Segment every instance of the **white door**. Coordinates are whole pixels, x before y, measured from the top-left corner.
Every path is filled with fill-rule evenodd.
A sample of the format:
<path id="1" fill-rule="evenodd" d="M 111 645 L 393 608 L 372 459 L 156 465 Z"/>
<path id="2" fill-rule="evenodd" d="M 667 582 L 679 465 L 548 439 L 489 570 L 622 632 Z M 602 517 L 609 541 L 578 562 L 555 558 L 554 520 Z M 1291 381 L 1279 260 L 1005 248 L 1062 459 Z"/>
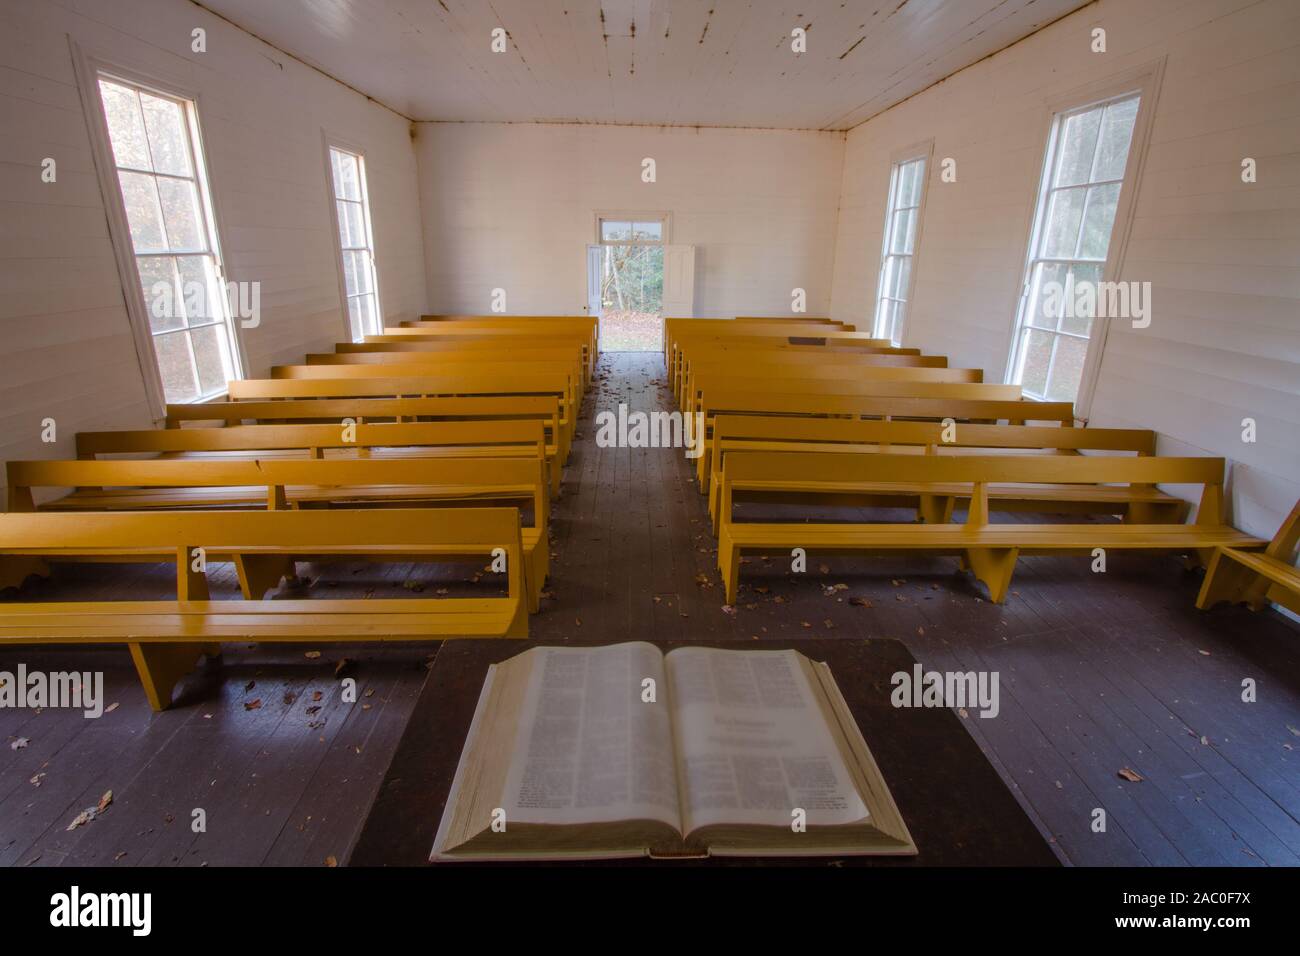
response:
<path id="1" fill-rule="evenodd" d="M 600 316 L 602 308 L 602 298 L 601 294 L 604 247 L 600 245 L 587 245 L 587 311 L 589 315 Z"/>
<path id="2" fill-rule="evenodd" d="M 666 245 L 664 249 L 663 293 L 661 315 L 670 318 L 685 318 L 694 317 L 695 258 L 695 247 L 691 245 Z"/>

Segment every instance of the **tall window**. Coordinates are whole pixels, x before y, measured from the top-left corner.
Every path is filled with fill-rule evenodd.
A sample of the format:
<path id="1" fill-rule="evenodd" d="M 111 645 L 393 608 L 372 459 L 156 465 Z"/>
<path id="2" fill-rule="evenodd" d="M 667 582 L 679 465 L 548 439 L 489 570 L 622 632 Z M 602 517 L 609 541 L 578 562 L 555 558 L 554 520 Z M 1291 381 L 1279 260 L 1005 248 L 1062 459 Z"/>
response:
<path id="1" fill-rule="evenodd" d="M 914 256 L 922 204 L 926 166 L 925 156 L 894 163 L 892 169 L 879 275 L 875 328 L 876 337 L 889 339 L 896 344 L 900 343 L 907 305 L 911 292 Z"/>
<path id="2" fill-rule="evenodd" d="M 344 291 L 349 325 L 353 339 L 358 342 L 365 336 L 382 332 L 382 314 L 380 308 L 364 159 L 361 155 L 330 145 L 329 156 L 339 240 Z"/>
<path id="3" fill-rule="evenodd" d="M 200 152 L 194 103 L 102 74 L 98 79 L 116 172 L 149 321 L 150 336 L 166 401 L 177 403 L 201 401 L 224 392 L 229 381 L 239 375 L 238 360 L 208 186 Z"/>
<path id="4" fill-rule="evenodd" d="M 1021 385 L 1026 396 L 1044 400 L 1073 402 L 1078 398 L 1097 312 L 1096 305 L 1108 255 L 1140 101 L 1140 95 L 1132 93 L 1057 114 L 1053 122 L 1032 235 L 1011 360 L 1010 381 Z"/>

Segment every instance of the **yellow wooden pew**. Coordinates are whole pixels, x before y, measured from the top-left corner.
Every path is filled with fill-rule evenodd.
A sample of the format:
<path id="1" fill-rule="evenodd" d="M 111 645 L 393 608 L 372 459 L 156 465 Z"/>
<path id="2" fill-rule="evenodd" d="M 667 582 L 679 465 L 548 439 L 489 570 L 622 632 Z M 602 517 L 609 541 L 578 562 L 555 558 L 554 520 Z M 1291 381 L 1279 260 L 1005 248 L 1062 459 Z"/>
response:
<path id="1" fill-rule="evenodd" d="M 323 508 L 408 507 L 423 503 L 531 504 L 531 524 L 522 529 L 529 610 L 536 611 L 549 566 L 548 538 L 549 495 L 541 461 L 521 458 L 397 458 L 393 459 L 242 459 L 238 460 L 174 459 L 75 461 L 19 461 L 7 463 L 8 511 L 26 513 L 38 509 L 33 489 L 76 489 L 64 496 L 40 503 L 45 511 L 127 511 L 262 508 L 270 510 Z"/>
<path id="2" fill-rule="evenodd" d="M 232 427 L 243 423 L 324 422 L 336 424 L 349 417 L 358 423 L 433 421 L 495 421 L 536 420 L 542 422 L 547 432 L 548 455 L 553 454 L 561 462 L 567 461 L 569 448 L 567 423 L 563 423 L 559 399 L 554 396 L 522 396 L 411 398 L 315 399 L 192 403 L 167 405 L 166 428 L 178 428 L 195 423 L 219 423 Z"/>
<path id="3" fill-rule="evenodd" d="M 999 451 L 1011 454 L 1076 454 L 1082 451 L 1155 455 L 1156 434 L 1151 430 L 1078 428 L 934 422 L 719 415 L 713 418 L 707 491 L 714 535 L 719 531 L 722 466 L 730 453 L 773 452 L 928 454 L 989 454 Z M 1029 488 L 989 486 L 988 497 L 1000 509 L 1124 515 L 1127 521 L 1146 524 L 1184 521 L 1188 502 L 1152 487 L 1129 486 L 1108 488 L 1071 484 L 1053 486 L 1039 485 Z M 900 493 L 915 501 L 919 519 L 931 522 L 948 522 L 961 494 L 941 494 L 919 485 L 906 490 L 891 482 L 888 488 L 874 488 L 861 496 L 864 504 L 896 507 Z"/>
<path id="4" fill-rule="evenodd" d="M 1051 402 L 1003 401 L 937 397 L 787 393 L 760 391 L 719 390 L 702 397 L 700 411 L 704 417 L 705 444 L 696 463 L 699 486 L 703 493 L 711 462 L 711 452 L 708 440 L 715 417 L 720 414 L 855 418 L 910 419 L 941 421 L 950 418 L 957 421 L 1018 424 L 1040 422 L 1073 426 L 1074 414 L 1072 403 Z"/>
<path id="5" fill-rule="evenodd" d="M 157 601 L 31 602 L 0 601 L 0 645 L 126 643 L 153 709 L 162 710 L 171 703 L 174 686 L 202 654 L 219 655 L 221 642 L 274 641 L 307 643 L 435 640 L 463 637 L 527 637 L 519 515 L 513 508 L 432 508 L 378 511 L 290 512 L 188 512 L 161 514 L 0 514 L 0 587 L 18 586 L 29 573 L 45 573 L 47 562 L 113 558 L 130 561 L 171 561 L 177 567 L 177 599 Z M 506 553 L 506 597 L 431 598 L 400 591 L 398 597 L 375 599 L 264 600 L 264 594 L 296 560 L 334 560 L 360 557 L 391 561 L 491 561 L 498 547 Z M 209 562 L 234 560 L 251 599 L 210 601 L 205 570 Z"/>
<path id="6" fill-rule="evenodd" d="M 1004 601 L 1018 554 L 1092 554 L 1096 548 L 1183 553 L 1201 562 L 1216 546 L 1255 547 L 1264 543 L 1227 525 L 1222 518 L 1223 460 L 1218 458 L 1004 455 L 992 456 L 789 453 L 752 452 L 728 454 L 723 468 L 719 557 L 727 604 L 735 604 L 742 554 L 764 553 L 789 555 L 795 547 L 810 553 L 895 552 L 957 554 L 987 587 L 995 604 Z M 1204 486 L 1195 524 L 990 524 L 989 487 L 998 484 L 1155 484 L 1159 482 Z M 902 524 L 734 522 L 731 506 L 737 493 L 797 490 L 804 495 L 838 496 L 857 487 L 872 487 L 888 482 L 937 487 L 963 485 L 970 502 L 967 521 L 961 524 Z"/>
<path id="7" fill-rule="evenodd" d="M 1300 572 L 1294 563 L 1297 546 L 1300 542 L 1300 502 L 1298 502 L 1263 552 L 1244 550 L 1240 547 L 1218 547 L 1209 562 L 1204 580 L 1196 602 L 1198 608 L 1207 610 L 1221 602 L 1244 603 L 1257 611 L 1271 601 L 1300 615 Z"/>
<path id="8" fill-rule="evenodd" d="M 103 455 L 150 454 L 172 457 L 269 457 L 278 452 L 287 457 L 323 458 L 327 456 L 388 458 L 393 457 L 534 457 L 546 463 L 552 496 L 559 494 L 561 463 L 556 460 L 554 446 L 546 445 L 544 424 L 539 420 L 483 421 L 359 424 L 355 423 L 237 425 L 230 427 L 79 432 L 76 441 L 78 459 L 94 459 Z"/>

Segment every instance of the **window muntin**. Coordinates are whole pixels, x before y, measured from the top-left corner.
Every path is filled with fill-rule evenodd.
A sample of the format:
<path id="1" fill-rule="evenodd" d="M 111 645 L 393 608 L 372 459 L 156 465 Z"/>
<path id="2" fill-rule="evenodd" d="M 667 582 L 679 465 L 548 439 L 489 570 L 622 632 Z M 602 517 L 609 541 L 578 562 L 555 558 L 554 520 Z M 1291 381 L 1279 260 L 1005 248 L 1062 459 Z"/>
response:
<path id="1" fill-rule="evenodd" d="M 229 380 L 239 377 L 238 356 L 212 213 L 210 193 L 198 160 L 194 102 L 169 95 L 101 73 L 97 79 L 107 125 L 114 167 L 129 230 L 137 276 L 143 292 L 153 350 L 167 403 L 199 402 L 225 392 Z"/>
<path id="2" fill-rule="evenodd" d="M 346 309 L 352 338 L 359 342 L 365 335 L 382 333 L 383 323 L 374 258 L 374 247 L 363 156 L 335 146 L 329 146 L 331 178 L 337 224 Z"/>
<path id="3" fill-rule="evenodd" d="M 1079 297 L 1074 293 L 1086 282 L 1095 288 L 1102 283 L 1140 102 L 1139 93 L 1130 93 L 1060 113 L 1054 118 L 1028 259 L 1024 290 L 1019 309 L 1009 378 L 1032 399 L 1076 402 L 1083 377 L 1096 314 L 1087 307 L 1101 296 Z"/>
<path id="4" fill-rule="evenodd" d="M 879 275 L 875 324 L 875 335 L 899 345 L 909 296 L 923 193 L 926 167 L 925 156 L 894 163 L 892 169 Z"/>

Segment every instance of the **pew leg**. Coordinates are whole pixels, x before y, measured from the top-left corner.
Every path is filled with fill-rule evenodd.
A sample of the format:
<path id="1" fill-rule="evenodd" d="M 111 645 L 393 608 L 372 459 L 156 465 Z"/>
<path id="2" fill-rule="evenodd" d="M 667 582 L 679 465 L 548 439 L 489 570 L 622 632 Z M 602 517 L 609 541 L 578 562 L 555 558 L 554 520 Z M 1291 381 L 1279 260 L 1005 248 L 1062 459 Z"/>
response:
<path id="1" fill-rule="evenodd" d="M 29 576 L 49 577 L 50 569 L 47 563 L 39 557 L 15 555 L 0 557 L 0 590 L 11 587 L 19 589 Z"/>
<path id="2" fill-rule="evenodd" d="M 1266 583 L 1261 589 L 1259 576 L 1247 568 L 1234 561 L 1217 549 L 1208 562 L 1204 580 L 1195 604 L 1198 609 L 1209 610 L 1219 603 L 1226 601 L 1237 603 L 1245 601 L 1256 611 L 1263 602 L 1263 592 L 1267 590 Z"/>
<path id="3" fill-rule="evenodd" d="M 175 686 L 180 679 L 193 670 L 200 655 L 220 652 L 220 644 L 168 643 L 130 643 L 129 647 L 132 659 L 150 704 L 154 711 L 162 711 L 170 706 Z"/>
<path id="4" fill-rule="evenodd" d="M 923 523 L 930 524 L 945 524 L 951 522 L 955 501 L 952 496 L 921 494 L 918 504 L 918 516 Z"/>
<path id="5" fill-rule="evenodd" d="M 1018 548 L 989 548 L 987 549 L 968 549 L 965 556 L 967 564 L 977 578 L 985 584 L 989 591 L 991 601 L 997 605 L 1004 602 L 1012 577 L 1018 555 Z"/>
<path id="6" fill-rule="evenodd" d="M 518 601 L 516 605 L 515 613 L 504 635 L 507 638 L 516 638 L 527 639 L 529 630 L 528 621 L 529 611 L 526 601 Z"/>
<path id="7" fill-rule="evenodd" d="M 296 574 L 295 562 L 290 558 L 277 555 L 235 555 L 235 563 L 242 592 L 245 599 L 252 600 L 260 600 L 268 591 L 277 588 L 282 578 L 294 578 Z"/>
<path id="8" fill-rule="evenodd" d="M 725 600 L 728 605 L 735 605 L 738 591 L 738 582 L 740 566 L 740 549 L 732 543 L 724 527 L 719 539 L 718 557 L 719 567 L 725 585 Z"/>
<path id="9" fill-rule="evenodd" d="M 706 493 L 708 485 L 708 479 L 710 468 L 710 450 L 707 446 L 702 450 L 702 454 L 695 460 L 697 483 L 701 493 Z"/>
<path id="10" fill-rule="evenodd" d="M 540 608 L 540 597 L 549 571 L 549 542 L 544 535 L 534 550 L 526 558 L 525 586 L 527 609 L 529 613 L 537 613 Z"/>
<path id="11" fill-rule="evenodd" d="M 708 508 L 711 521 L 712 533 L 715 537 L 718 535 L 721 521 L 720 511 L 721 481 L 715 476 L 710 482 L 709 499 Z"/>

